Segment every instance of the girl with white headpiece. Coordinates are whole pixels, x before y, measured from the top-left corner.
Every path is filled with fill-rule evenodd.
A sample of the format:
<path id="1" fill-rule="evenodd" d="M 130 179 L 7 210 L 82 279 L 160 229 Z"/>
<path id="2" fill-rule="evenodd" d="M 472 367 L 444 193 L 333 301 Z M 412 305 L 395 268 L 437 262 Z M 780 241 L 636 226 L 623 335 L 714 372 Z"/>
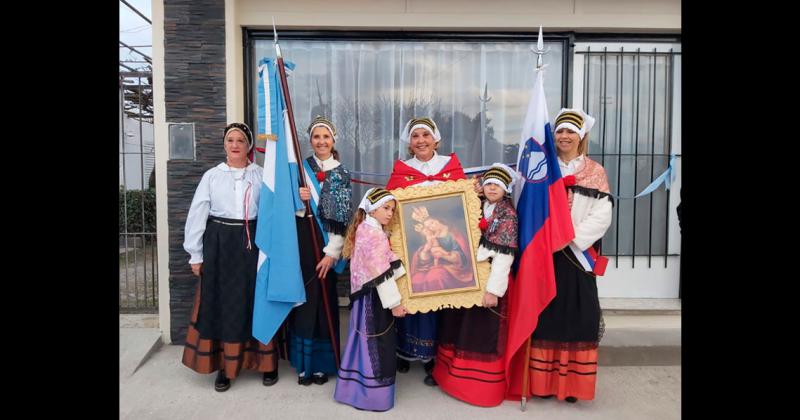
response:
<path id="1" fill-rule="evenodd" d="M 404 317 L 408 310 L 401 304 L 401 296 L 395 281 L 406 272 L 398 256 L 391 251 L 385 228 L 392 219 L 397 203 L 394 196 L 384 188 L 370 188 L 361 201 L 346 234 L 343 257 L 350 258 L 351 285 L 350 302 L 351 309 L 348 338 L 342 358 L 334 395 L 335 400 L 363 410 L 386 411 L 394 406 L 396 366 L 395 359 L 396 335 L 394 329 L 395 317 Z"/>
<path id="2" fill-rule="evenodd" d="M 595 395 L 599 341 L 602 337 L 603 323 L 595 276 L 603 274 L 606 258 L 599 255 L 599 242 L 611 224 L 613 203 L 605 170 L 601 165 L 588 157 L 588 133 L 596 121 L 581 109 L 562 109 L 555 120 L 555 139 L 559 165 L 566 188 L 575 235 L 574 239 L 566 248 L 553 253 L 556 285 L 556 295 L 541 314 L 531 342 L 530 391 L 532 395 L 547 398 L 552 397 L 574 403 L 578 400 L 592 400 Z"/>
<path id="3" fill-rule="evenodd" d="M 489 407 L 502 404 L 506 390 L 504 357 L 508 304 L 504 297 L 508 286 L 509 273 L 518 249 L 518 223 L 517 214 L 509 195 L 518 177 L 517 172 L 502 163 L 494 163 L 482 176 L 483 193 L 486 199 L 483 204 L 483 216 L 479 223 L 482 233 L 477 254 L 477 261 L 491 261 L 491 268 L 482 305 L 464 309 L 445 309 L 440 311 L 439 342 L 433 376 L 441 389 L 449 395 L 474 405 Z"/>

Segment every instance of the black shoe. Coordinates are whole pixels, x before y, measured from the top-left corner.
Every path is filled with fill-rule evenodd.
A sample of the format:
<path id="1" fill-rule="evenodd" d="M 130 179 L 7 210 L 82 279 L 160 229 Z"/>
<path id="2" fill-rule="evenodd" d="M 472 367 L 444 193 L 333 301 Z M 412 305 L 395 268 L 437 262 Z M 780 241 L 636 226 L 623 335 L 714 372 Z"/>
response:
<path id="1" fill-rule="evenodd" d="M 318 385 L 322 385 L 328 381 L 328 375 L 323 373 L 322 375 L 317 375 L 315 374 L 311 377 L 313 378 L 313 382 Z"/>
<path id="2" fill-rule="evenodd" d="M 306 377 L 307 376 L 300 376 L 302 377 L 298 377 L 298 383 L 299 385 L 308 386 L 313 383 L 314 379 L 310 376 Z"/>
<path id="3" fill-rule="evenodd" d="M 431 374 L 428 374 L 424 379 L 424 383 L 429 386 L 436 386 L 438 385 L 434 378 L 433 378 Z"/>
<path id="4" fill-rule="evenodd" d="M 223 392 L 227 391 L 230 387 L 231 383 L 230 384 L 230 379 L 226 377 L 223 370 L 219 370 L 214 383 L 214 387 L 217 392 Z"/>
<path id="5" fill-rule="evenodd" d="M 569 396 L 565 398 L 565 401 L 569 403 L 575 403 L 577 402 L 577 398 L 572 396 Z"/>
<path id="6" fill-rule="evenodd" d="M 403 373 L 407 373 L 408 372 L 410 368 L 410 364 L 407 360 L 397 357 L 397 372 Z"/>
<path id="7" fill-rule="evenodd" d="M 431 375 L 434 367 L 435 362 L 434 360 L 430 360 L 424 364 L 424 368 L 427 375 Z"/>
<path id="8" fill-rule="evenodd" d="M 271 386 L 275 384 L 278 380 L 277 368 L 275 371 L 269 372 L 264 372 L 263 375 L 263 380 L 262 382 L 264 386 Z"/>

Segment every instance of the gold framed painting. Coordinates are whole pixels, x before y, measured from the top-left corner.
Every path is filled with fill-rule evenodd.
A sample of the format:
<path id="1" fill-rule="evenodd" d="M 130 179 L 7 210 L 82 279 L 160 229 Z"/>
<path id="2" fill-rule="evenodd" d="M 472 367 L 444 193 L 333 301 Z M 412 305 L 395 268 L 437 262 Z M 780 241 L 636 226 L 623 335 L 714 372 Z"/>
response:
<path id="1" fill-rule="evenodd" d="M 466 308 L 481 304 L 490 270 L 489 262 L 477 262 L 476 257 L 481 234 L 478 224 L 481 216 L 481 202 L 475 191 L 471 180 L 456 180 L 425 187 L 415 186 L 391 190 L 399 203 L 390 226 L 392 250 L 400 257 L 406 269 L 406 274 L 397 280 L 403 304 L 410 313 L 434 311 L 445 308 Z"/>

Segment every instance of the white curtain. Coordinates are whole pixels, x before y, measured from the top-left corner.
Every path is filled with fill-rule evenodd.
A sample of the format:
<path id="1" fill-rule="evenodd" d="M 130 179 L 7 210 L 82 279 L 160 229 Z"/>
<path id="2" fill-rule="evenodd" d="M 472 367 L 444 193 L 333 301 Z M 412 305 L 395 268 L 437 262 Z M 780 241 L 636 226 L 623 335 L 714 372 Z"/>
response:
<path id="1" fill-rule="evenodd" d="M 455 152 L 465 167 L 487 165 L 496 162 L 513 163 L 516 158 L 522 123 L 534 80 L 535 55 L 530 49 L 536 42 L 450 42 L 285 40 L 280 43 L 285 59 L 297 65 L 288 80 L 303 156 L 311 155 L 306 128 L 314 115 L 326 115 L 336 124 L 338 141 L 335 146 L 345 167 L 356 172 L 390 174 L 394 160 L 408 158 L 406 147 L 399 142 L 399 133 L 409 118 L 429 116 L 438 124 L 442 135 L 439 154 Z M 562 43 L 545 42 L 550 51 L 545 57 L 545 88 L 551 120 L 560 111 L 562 100 Z M 257 40 L 251 66 L 255 67 L 262 58 L 275 56 L 272 40 Z M 383 185 L 389 178 L 355 174 L 354 178 Z M 354 203 L 358 201 L 369 185 L 354 184 Z M 249 85 L 255 98 L 256 80 L 251 80 Z"/>

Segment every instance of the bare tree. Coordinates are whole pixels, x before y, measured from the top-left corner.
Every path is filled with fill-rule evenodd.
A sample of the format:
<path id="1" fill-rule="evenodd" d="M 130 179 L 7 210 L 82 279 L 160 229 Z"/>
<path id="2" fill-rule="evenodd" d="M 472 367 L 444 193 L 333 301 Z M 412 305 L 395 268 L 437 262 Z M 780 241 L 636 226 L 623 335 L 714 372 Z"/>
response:
<path id="1" fill-rule="evenodd" d="M 128 117 L 133 119 L 151 123 L 153 122 L 153 104 L 152 71 L 138 71 L 120 72 L 120 77 L 119 86 L 123 93 L 123 111 Z"/>

